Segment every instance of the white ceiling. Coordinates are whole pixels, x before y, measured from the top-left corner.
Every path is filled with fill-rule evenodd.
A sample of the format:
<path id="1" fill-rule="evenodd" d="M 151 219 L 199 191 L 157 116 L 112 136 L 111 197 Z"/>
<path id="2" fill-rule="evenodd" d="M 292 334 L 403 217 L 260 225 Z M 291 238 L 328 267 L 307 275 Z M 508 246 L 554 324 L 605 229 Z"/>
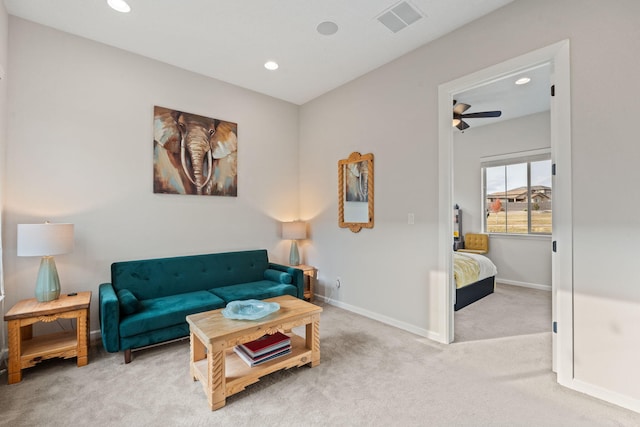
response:
<path id="1" fill-rule="evenodd" d="M 549 110 L 550 106 L 550 85 L 551 65 L 547 63 L 521 71 L 484 85 L 454 95 L 454 99 L 459 103 L 464 103 L 471 106 L 464 114 L 486 111 L 500 110 L 503 114 L 498 118 L 467 118 L 463 120 L 471 127 L 475 127 L 492 124 L 502 121 L 508 120 L 527 115 Z M 515 81 L 522 77 L 527 77 L 531 79 L 529 83 L 522 85 L 516 85 Z"/>
<path id="2" fill-rule="evenodd" d="M 302 104 L 403 55 L 512 1 L 508 0 L 406 0 L 425 16 L 394 34 L 376 19 L 397 4 L 399 0 L 127 0 L 133 10 L 125 15 L 111 9 L 104 0 L 4 0 L 8 12 L 13 15 L 70 33 L 107 44 L 233 84 L 297 104 Z M 325 21 L 333 21 L 340 27 L 336 34 L 327 37 L 316 32 L 317 25 Z M 280 68 L 276 71 L 268 71 L 262 66 L 269 59 L 278 61 Z"/>

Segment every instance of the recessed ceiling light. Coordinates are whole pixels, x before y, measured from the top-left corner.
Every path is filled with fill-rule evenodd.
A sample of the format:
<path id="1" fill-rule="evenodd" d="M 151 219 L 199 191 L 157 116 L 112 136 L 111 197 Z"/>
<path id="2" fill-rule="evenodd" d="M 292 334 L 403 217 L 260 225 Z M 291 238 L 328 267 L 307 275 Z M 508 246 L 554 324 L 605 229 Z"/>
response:
<path id="1" fill-rule="evenodd" d="M 528 83 L 532 80 L 530 78 L 526 77 L 522 77 L 515 81 L 515 84 L 518 85 L 523 85 Z"/>
<path id="2" fill-rule="evenodd" d="M 117 11 L 122 13 L 126 13 L 130 12 L 131 8 L 130 7 L 125 0 L 107 0 L 108 5 L 113 9 Z"/>
<path id="3" fill-rule="evenodd" d="M 264 66 L 266 69 L 271 71 L 276 70 L 280 67 L 279 66 L 275 61 L 267 61 L 264 65 Z"/>
<path id="4" fill-rule="evenodd" d="M 335 22 L 327 21 L 326 21 L 319 24 L 318 23 L 317 29 L 316 27 L 318 33 L 327 36 L 335 34 L 338 30 L 338 26 Z"/>

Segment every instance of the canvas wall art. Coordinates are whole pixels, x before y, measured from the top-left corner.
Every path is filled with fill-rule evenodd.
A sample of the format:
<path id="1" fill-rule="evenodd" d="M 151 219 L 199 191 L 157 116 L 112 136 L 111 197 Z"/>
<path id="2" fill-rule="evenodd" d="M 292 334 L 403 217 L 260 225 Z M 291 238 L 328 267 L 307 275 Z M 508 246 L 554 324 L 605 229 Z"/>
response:
<path id="1" fill-rule="evenodd" d="M 237 197 L 237 124 L 235 123 L 161 107 L 154 106 L 154 193 L 226 196 Z"/>
<path id="2" fill-rule="evenodd" d="M 346 196 L 345 200 L 349 202 L 368 202 L 368 161 L 361 161 L 347 164 L 345 170 L 345 180 Z"/>

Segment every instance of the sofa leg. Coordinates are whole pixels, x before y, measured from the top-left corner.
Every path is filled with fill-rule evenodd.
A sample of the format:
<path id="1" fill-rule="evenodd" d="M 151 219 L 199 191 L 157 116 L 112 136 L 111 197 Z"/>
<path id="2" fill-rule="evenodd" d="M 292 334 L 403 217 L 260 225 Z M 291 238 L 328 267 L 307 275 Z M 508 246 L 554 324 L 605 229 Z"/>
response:
<path id="1" fill-rule="evenodd" d="M 125 364 L 127 364 L 131 362 L 131 349 L 126 349 L 124 352 L 124 358 Z"/>

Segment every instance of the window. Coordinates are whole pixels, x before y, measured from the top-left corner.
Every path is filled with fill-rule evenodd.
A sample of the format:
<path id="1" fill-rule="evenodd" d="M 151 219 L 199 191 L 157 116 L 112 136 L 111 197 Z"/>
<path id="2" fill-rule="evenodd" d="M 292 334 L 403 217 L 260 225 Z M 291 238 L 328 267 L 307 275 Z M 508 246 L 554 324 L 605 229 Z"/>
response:
<path id="1" fill-rule="evenodd" d="M 546 152 L 512 157 L 503 157 L 482 162 L 484 210 L 486 214 L 484 224 L 485 232 L 526 235 L 539 234 L 551 234 L 552 228 L 552 187 L 550 154 Z"/>

